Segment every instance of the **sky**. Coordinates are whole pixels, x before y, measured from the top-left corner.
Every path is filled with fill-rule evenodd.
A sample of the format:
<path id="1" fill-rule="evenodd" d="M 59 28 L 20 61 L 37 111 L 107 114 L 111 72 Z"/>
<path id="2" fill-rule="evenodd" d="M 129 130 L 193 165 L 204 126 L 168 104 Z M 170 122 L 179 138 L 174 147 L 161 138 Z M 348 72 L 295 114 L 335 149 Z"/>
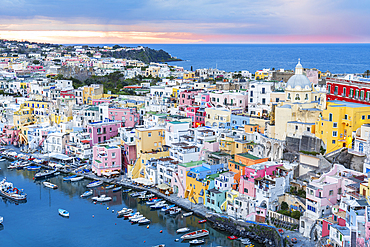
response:
<path id="1" fill-rule="evenodd" d="M 370 0 L 364 0 L 102 0 L 0 0 L 0 38 L 66 44 L 144 44 L 167 43 L 171 44 L 184 43 L 370 43 Z"/>

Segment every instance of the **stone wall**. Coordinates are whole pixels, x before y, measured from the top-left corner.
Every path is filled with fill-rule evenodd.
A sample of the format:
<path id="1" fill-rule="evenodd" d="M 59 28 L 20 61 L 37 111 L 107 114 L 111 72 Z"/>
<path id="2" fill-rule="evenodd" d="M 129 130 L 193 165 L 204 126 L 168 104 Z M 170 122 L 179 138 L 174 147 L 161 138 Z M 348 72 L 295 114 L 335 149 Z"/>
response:
<path id="1" fill-rule="evenodd" d="M 306 136 L 304 135 L 300 141 L 300 149 L 299 151 L 317 152 L 320 152 L 321 142 L 321 140 L 315 137 Z"/>

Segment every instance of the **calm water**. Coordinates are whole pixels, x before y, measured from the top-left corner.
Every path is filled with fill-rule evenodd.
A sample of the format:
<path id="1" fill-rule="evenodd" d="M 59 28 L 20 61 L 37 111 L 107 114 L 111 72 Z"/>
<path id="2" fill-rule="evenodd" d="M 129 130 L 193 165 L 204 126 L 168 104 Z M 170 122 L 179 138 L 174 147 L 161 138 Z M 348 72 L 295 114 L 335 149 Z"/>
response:
<path id="1" fill-rule="evenodd" d="M 299 57 L 304 68 L 316 68 L 322 71 L 329 71 L 333 73 L 362 73 L 367 70 L 370 70 L 370 44 L 145 44 L 145 46 L 155 49 L 162 49 L 174 56 L 184 60 L 180 62 L 171 62 L 170 64 L 182 66 L 189 71 L 192 65 L 194 69 L 201 68 L 216 68 L 227 71 L 234 71 L 247 70 L 253 73 L 257 70 L 265 68 L 286 69 L 294 69 Z M 127 46 L 134 47 L 139 45 L 122 44 Z"/>
<path id="2" fill-rule="evenodd" d="M 243 246 L 240 241 L 232 241 L 227 239 L 227 235 L 212 229 L 208 224 L 202 225 L 198 224 L 199 218 L 194 216 L 183 218 L 179 215 L 175 217 L 168 216 L 158 211 L 152 211 L 145 204 L 141 204 L 134 198 L 120 192 L 111 192 L 107 193 L 101 188 L 94 189 L 94 195 L 102 193 L 107 194 L 113 198 L 112 202 L 101 204 L 93 204 L 91 199 L 82 199 L 78 196 L 86 190 L 86 185 L 89 180 L 72 183 L 63 181 L 61 176 L 50 178 L 51 182 L 58 185 L 59 189 L 53 190 L 44 187 L 40 181 L 34 182 L 32 179 L 35 172 L 18 170 L 11 171 L 6 169 L 10 162 L 0 162 L 0 179 L 5 177 L 18 188 L 23 188 L 28 195 L 27 203 L 17 205 L 7 200 L 0 199 L 0 216 L 4 217 L 3 227 L 0 225 L 0 247 L 27 246 L 151 246 L 164 243 L 168 246 L 189 246 L 189 244 L 173 241 L 181 236 L 176 234 L 176 229 L 188 226 L 192 230 L 204 228 L 210 230 L 210 237 L 206 239 L 206 246 Z M 124 207 L 129 207 L 137 210 L 152 221 L 148 230 L 145 226 L 132 225 L 126 220 L 116 217 L 112 210 L 118 211 Z M 58 215 L 58 208 L 67 209 L 70 213 L 70 218 L 64 218 Z"/>

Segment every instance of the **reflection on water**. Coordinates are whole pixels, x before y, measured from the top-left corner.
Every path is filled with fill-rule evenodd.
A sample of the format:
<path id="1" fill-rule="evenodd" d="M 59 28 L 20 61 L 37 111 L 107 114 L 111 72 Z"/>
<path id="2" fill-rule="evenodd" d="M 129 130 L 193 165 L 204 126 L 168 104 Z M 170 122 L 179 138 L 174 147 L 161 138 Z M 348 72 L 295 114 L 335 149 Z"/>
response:
<path id="1" fill-rule="evenodd" d="M 87 198 L 80 198 L 81 194 L 87 190 L 86 185 L 91 181 L 83 180 L 75 182 L 63 181 L 63 177 L 68 175 L 61 175 L 43 180 L 32 180 L 36 171 L 18 170 L 7 170 L 8 162 L 0 163 L 0 178 L 5 177 L 17 187 L 22 188 L 28 195 L 27 203 L 20 205 L 6 199 L 0 200 L 0 215 L 4 217 L 4 225 L 0 227 L 2 231 L 6 223 L 5 238 L 1 236 L 4 246 L 19 246 L 20 241 L 35 246 L 50 246 L 65 241 L 65 236 L 73 239 L 73 243 L 69 242 L 65 245 L 74 246 L 98 245 L 107 246 L 111 245 L 130 246 L 151 246 L 164 243 L 168 246 L 188 246 L 188 242 L 174 242 L 183 235 L 175 233 L 178 228 L 189 227 L 192 231 L 204 228 L 210 231 L 209 237 L 205 238 L 206 243 L 201 246 L 228 246 L 239 247 L 243 246 L 240 241 L 232 241 L 227 239 L 228 234 L 212 229 L 209 224 L 198 224 L 199 218 L 195 216 L 185 217 L 180 214 L 173 216 L 167 215 L 159 210 L 152 210 L 143 202 L 139 202 L 139 199 L 130 197 L 128 193 L 120 191 L 106 190 L 104 186 L 92 188 L 94 194 Z M 132 208 L 151 220 L 149 230 L 145 226 L 131 225 L 129 221 L 122 218 L 117 218 L 116 212 L 124 207 Z M 112 196 L 112 201 L 94 204 L 91 197 L 103 195 Z M 57 208 L 63 208 L 71 212 L 68 221 L 58 215 Z M 56 190 L 45 187 L 41 182 L 48 181 L 59 186 Z M 45 235 L 42 241 L 37 237 L 42 231 Z M 137 244 L 139 240 L 146 239 L 146 244 Z M 163 233 L 158 232 L 163 229 Z"/>

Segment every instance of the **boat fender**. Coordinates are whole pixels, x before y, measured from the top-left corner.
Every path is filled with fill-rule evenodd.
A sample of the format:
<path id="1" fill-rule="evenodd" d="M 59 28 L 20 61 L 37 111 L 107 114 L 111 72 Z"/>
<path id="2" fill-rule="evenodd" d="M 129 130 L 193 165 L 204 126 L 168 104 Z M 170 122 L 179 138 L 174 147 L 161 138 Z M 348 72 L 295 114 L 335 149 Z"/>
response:
<path id="1" fill-rule="evenodd" d="M 109 207 L 107 207 L 107 210 L 109 210 Z"/>
<path id="2" fill-rule="evenodd" d="M 112 213 L 114 213 L 114 210 L 112 210 Z"/>
<path id="3" fill-rule="evenodd" d="M 164 231 L 160 230 L 160 234 L 161 233 Z"/>
<path id="4" fill-rule="evenodd" d="M 149 229 L 149 225 L 148 224 L 147 229 Z"/>
<path id="5" fill-rule="evenodd" d="M 91 216 L 94 218 L 94 215 Z"/>
<path id="6" fill-rule="evenodd" d="M 14 188 L 13 191 L 16 191 L 17 194 L 19 194 L 19 190 L 16 188 Z"/>

